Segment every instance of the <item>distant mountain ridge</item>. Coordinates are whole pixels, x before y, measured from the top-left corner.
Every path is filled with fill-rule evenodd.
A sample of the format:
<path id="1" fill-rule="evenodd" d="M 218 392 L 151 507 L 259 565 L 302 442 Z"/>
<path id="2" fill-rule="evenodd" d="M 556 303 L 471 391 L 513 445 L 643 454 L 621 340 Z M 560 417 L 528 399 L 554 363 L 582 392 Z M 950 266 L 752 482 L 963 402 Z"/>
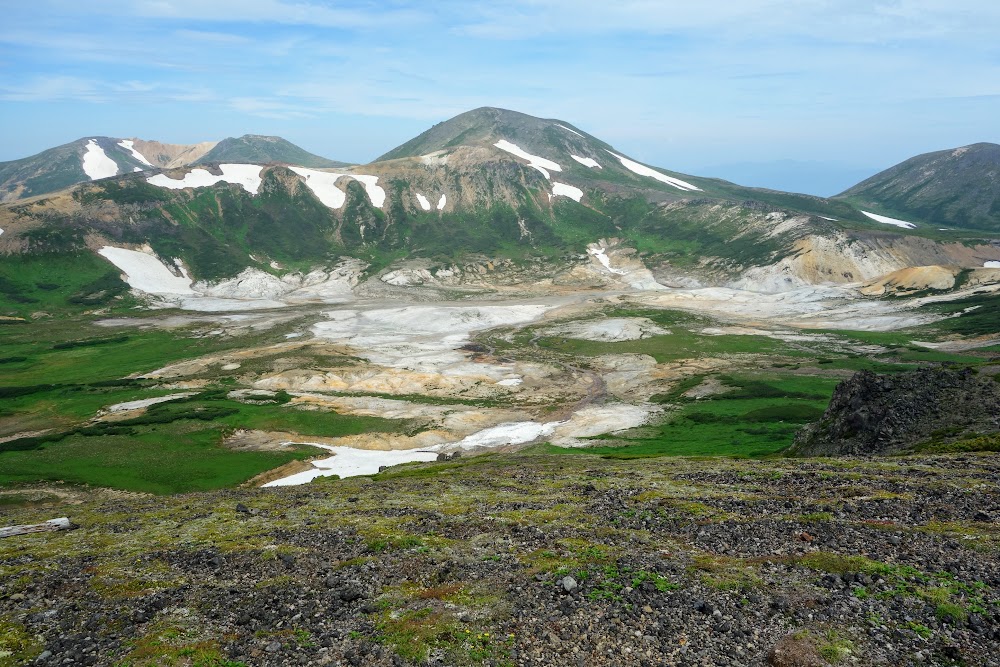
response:
<path id="1" fill-rule="evenodd" d="M 875 175 L 840 194 L 836 198 L 891 215 L 908 216 L 916 221 L 935 226 L 985 230 L 995 232 L 1000 231 L 1000 145 L 989 143 L 976 143 L 968 146 L 918 155 Z"/>
<path id="2" fill-rule="evenodd" d="M 205 142 L 190 145 L 170 144 L 134 138 L 122 139 L 102 136 L 82 138 L 26 158 L 0 163 L 0 203 L 51 193 L 84 182 L 158 168 L 174 168 L 223 162 L 270 164 L 291 164 L 314 168 L 341 167 L 347 164 L 312 154 L 280 137 L 245 135 L 238 138 L 228 138 L 218 142 Z"/>

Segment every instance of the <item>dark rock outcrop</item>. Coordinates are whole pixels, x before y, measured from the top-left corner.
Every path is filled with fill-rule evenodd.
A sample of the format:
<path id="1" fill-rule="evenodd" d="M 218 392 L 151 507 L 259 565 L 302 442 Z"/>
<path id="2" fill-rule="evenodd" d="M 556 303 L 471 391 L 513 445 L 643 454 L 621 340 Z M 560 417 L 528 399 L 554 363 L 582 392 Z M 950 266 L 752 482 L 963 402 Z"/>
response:
<path id="1" fill-rule="evenodd" d="M 946 442 L 1000 432 L 1000 384 L 992 376 L 978 373 L 972 369 L 923 368 L 915 371 L 882 376 L 869 371 L 862 371 L 837 386 L 828 408 L 820 421 L 804 428 L 799 432 L 789 453 L 803 456 L 884 454 L 905 451 L 930 441 Z"/>

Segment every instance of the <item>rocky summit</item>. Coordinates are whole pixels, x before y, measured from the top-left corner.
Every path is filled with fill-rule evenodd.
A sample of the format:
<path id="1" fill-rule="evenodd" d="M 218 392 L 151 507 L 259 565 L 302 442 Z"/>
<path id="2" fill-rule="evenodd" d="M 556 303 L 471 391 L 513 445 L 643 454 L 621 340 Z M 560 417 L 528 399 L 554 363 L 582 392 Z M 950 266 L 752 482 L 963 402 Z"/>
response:
<path id="1" fill-rule="evenodd" d="M 940 445 L 978 438 L 986 439 L 1000 435 L 1000 382 L 994 374 L 978 374 L 972 369 L 923 368 L 912 372 L 887 375 L 863 371 L 837 386 L 826 412 L 818 422 L 806 428 L 797 436 L 793 451 L 798 454 L 815 456 L 885 454 L 914 449 L 926 444 Z"/>

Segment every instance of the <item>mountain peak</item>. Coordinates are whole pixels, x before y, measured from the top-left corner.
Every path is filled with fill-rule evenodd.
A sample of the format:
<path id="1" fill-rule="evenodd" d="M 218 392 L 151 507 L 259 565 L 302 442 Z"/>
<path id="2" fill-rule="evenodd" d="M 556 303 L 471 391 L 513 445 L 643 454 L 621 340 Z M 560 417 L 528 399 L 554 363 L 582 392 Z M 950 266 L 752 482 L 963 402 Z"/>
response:
<path id="1" fill-rule="evenodd" d="M 501 140 L 509 141 L 529 150 L 533 148 L 544 152 L 543 146 L 563 145 L 565 139 L 594 139 L 575 129 L 567 122 L 556 119 L 543 119 L 516 111 L 494 107 L 479 107 L 436 124 L 423 133 L 380 157 L 376 161 L 420 156 L 440 150 L 462 146 L 483 146 L 492 145 Z M 601 147 L 608 147 L 602 142 L 594 141 Z"/>
<path id="2" fill-rule="evenodd" d="M 347 166 L 347 163 L 331 160 L 311 153 L 281 137 L 264 135 L 246 134 L 237 138 L 227 138 L 221 141 L 212 149 L 199 158 L 194 164 L 229 162 L 262 164 L 284 163 L 313 168 L 336 167 Z"/>
<path id="3" fill-rule="evenodd" d="M 862 207 L 879 208 L 888 213 L 906 216 L 937 226 L 983 229 L 995 229 L 1000 213 L 1000 145 L 986 141 L 965 146 L 923 154 L 906 160 L 863 181 L 838 196 Z"/>

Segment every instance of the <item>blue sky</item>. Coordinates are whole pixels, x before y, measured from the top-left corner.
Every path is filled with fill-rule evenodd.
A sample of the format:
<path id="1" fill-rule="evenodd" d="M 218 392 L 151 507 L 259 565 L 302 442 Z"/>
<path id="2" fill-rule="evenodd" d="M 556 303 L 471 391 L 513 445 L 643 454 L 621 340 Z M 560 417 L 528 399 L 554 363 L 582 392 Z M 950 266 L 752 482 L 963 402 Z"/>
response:
<path id="1" fill-rule="evenodd" d="M 248 133 L 278 134 L 316 153 L 347 161 L 368 161 L 443 119 L 480 105 L 499 106 L 571 122 L 646 163 L 697 174 L 748 163 L 810 164 L 821 171 L 875 171 L 918 153 L 984 141 L 1000 142 L 1000 4 L 990 0 L 911 0 L 863 2 L 852 0 L 717 0 L 701 3 L 666 0 L 423 0 L 86 0 L 35 0 L 6 3 L 0 36 L 0 160 L 16 159 L 86 135 L 133 136 L 185 144 Z"/>

